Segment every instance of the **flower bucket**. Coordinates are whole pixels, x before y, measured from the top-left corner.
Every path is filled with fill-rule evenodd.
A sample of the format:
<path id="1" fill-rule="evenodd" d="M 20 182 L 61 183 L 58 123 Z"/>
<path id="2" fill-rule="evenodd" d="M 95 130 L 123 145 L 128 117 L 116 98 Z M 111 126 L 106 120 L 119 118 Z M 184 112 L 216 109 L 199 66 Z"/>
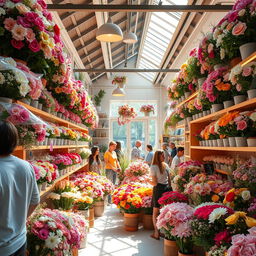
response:
<path id="1" fill-rule="evenodd" d="M 175 241 L 164 239 L 164 256 L 177 256 L 178 254 L 178 247 L 176 243 L 176 241 Z"/>
<path id="2" fill-rule="evenodd" d="M 90 208 L 92 209 L 89 209 L 89 218 L 88 219 L 89 223 L 89 227 L 92 228 L 94 227 L 94 208 Z"/>
<path id="3" fill-rule="evenodd" d="M 193 256 L 195 254 L 184 254 L 180 252 L 178 252 L 178 256 Z"/>
<path id="4" fill-rule="evenodd" d="M 247 141 L 245 137 L 235 137 L 236 145 L 238 147 L 247 147 Z"/>
<path id="5" fill-rule="evenodd" d="M 229 137 L 228 140 L 229 142 L 229 146 L 232 147 L 236 147 L 236 142 L 235 137 Z"/>
<path id="6" fill-rule="evenodd" d="M 128 231 L 135 232 L 133 231 L 138 231 L 139 217 L 140 214 L 138 213 L 132 214 L 124 213 L 124 222 L 125 230 Z"/>
<path id="7" fill-rule="evenodd" d="M 256 98 L 256 89 L 252 89 L 247 91 L 248 97 L 250 99 Z"/>
<path id="8" fill-rule="evenodd" d="M 223 109 L 224 105 L 223 107 L 223 104 L 213 104 L 211 109 L 211 113 L 214 113 L 219 111 Z"/>
<path id="9" fill-rule="evenodd" d="M 192 94 L 189 92 L 185 92 L 185 97 L 186 99 L 190 97 L 189 96 Z"/>
<path id="10" fill-rule="evenodd" d="M 217 139 L 217 143 L 218 147 L 224 147 L 223 139 Z"/>
<path id="11" fill-rule="evenodd" d="M 103 216 L 105 209 L 105 204 L 103 200 L 101 201 L 95 202 L 94 205 L 94 215 L 95 217 L 99 217 Z"/>
<path id="12" fill-rule="evenodd" d="M 256 147 L 256 137 L 249 137 L 251 138 L 247 138 L 247 143 L 248 147 Z"/>
<path id="13" fill-rule="evenodd" d="M 0 102 L 8 103 L 12 103 L 12 99 L 10 98 L 4 97 L 0 97 Z"/>
<path id="14" fill-rule="evenodd" d="M 41 192 L 42 188 L 42 184 L 37 184 L 38 189 L 39 193 Z"/>
<path id="15" fill-rule="evenodd" d="M 229 147 L 229 142 L 228 138 L 227 138 L 223 139 L 224 148 L 225 147 Z"/>
<path id="16" fill-rule="evenodd" d="M 223 102 L 224 106 L 224 109 L 228 108 L 234 105 L 234 101 L 232 100 L 228 100 L 230 101 L 225 101 Z"/>
<path id="17" fill-rule="evenodd" d="M 238 96 L 234 96 L 234 100 L 235 104 L 238 104 L 247 100 L 246 96 L 244 95 L 236 95 Z"/>
<path id="18" fill-rule="evenodd" d="M 152 215 L 146 214 L 144 214 L 143 217 L 143 228 L 146 230 L 152 230 L 154 229 Z"/>
<path id="19" fill-rule="evenodd" d="M 256 51 L 256 42 L 249 42 L 251 43 L 247 43 L 240 46 L 239 48 L 242 59 L 243 60 L 250 56 L 252 54 Z"/>

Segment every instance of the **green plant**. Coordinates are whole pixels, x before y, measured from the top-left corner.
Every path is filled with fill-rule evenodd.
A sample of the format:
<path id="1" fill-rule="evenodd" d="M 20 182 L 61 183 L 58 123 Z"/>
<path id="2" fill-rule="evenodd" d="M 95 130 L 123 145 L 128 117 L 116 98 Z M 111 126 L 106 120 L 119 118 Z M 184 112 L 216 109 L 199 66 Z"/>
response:
<path id="1" fill-rule="evenodd" d="M 108 147 L 106 144 L 101 145 L 99 147 L 100 153 L 105 153 L 107 151 Z"/>
<path id="2" fill-rule="evenodd" d="M 94 101 L 96 106 L 100 106 L 101 102 L 103 98 L 106 93 L 105 91 L 101 89 L 98 93 L 98 94 L 94 96 Z"/>
<path id="3" fill-rule="evenodd" d="M 128 167 L 130 163 L 130 162 L 129 158 L 125 155 L 121 155 L 119 161 L 119 162 L 121 169 L 119 173 L 118 172 L 118 177 L 121 182 L 124 178 L 124 173 L 125 171 Z"/>

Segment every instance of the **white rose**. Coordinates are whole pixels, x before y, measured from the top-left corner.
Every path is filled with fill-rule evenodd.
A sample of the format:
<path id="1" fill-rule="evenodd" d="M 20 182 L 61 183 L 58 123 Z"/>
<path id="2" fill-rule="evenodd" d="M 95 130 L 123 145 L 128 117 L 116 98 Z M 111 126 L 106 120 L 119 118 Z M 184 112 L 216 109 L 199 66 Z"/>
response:
<path id="1" fill-rule="evenodd" d="M 7 14 L 6 13 L 6 11 L 2 8 L 0 8 L 0 16 L 3 15 Z"/>
<path id="2" fill-rule="evenodd" d="M 48 197 L 49 199 L 56 200 L 60 200 L 60 195 L 56 193 L 50 193 Z"/>
<path id="3" fill-rule="evenodd" d="M 5 5 L 7 7 L 5 8 L 12 9 L 16 6 L 15 5 L 13 2 L 9 1 L 7 1 Z"/>
<path id="4" fill-rule="evenodd" d="M 243 200 L 248 201 L 251 197 L 250 191 L 246 190 L 242 192 L 241 195 L 243 199 Z"/>
<path id="5" fill-rule="evenodd" d="M 28 84 L 29 82 L 27 78 L 24 73 L 18 70 L 13 70 L 13 72 L 18 83 L 22 84 L 23 83 Z"/>
<path id="6" fill-rule="evenodd" d="M 242 71 L 243 70 L 241 66 L 242 65 L 237 65 L 232 69 L 231 73 L 232 71 L 233 75 L 239 75 Z"/>
<path id="7" fill-rule="evenodd" d="M 25 97 L 30 91 L 31 88 L 30 88 L 28 84 L 24 83 L 23 82 L 19 88 L 19 91 L 21 95 L 21 96 Z"/>
<path id="8" fill-rule="evenodd" d="M 243 16 L 244 16 L 244 15 L 246 11 L 247 10 L 243 9 L 238 12 L 238 16 L 241 16 L 239 17 Z"/>
<path id="9" fill-rule="evenodd" d="M 256 112 L 254 112 L 248 117 L 255 122 L 256 122 Z"/>

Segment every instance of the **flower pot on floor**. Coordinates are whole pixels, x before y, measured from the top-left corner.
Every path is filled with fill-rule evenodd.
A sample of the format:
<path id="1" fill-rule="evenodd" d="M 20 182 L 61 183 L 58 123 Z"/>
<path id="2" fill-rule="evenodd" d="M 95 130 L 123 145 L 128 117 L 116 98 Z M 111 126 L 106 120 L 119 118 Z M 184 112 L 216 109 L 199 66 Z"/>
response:
<path id="1" fill-rule="evenodd" d="M 229 147 L 229 142 L 228 138 L 227 138 L 223 139 L 224 148 L 225 147 Z"/>
<path id="2" fill-rule="evenodd" d="M 244 95 L 236 95 L 238 96 L 234 96 L 234 100 L 235 104 L 238 104 L 247 100 L 247 97 Z"/>
<path id="3" fill-rule="evenodd" d="M 232 100 L 228 100 L 230 101 L 225 101 L 223 102 L 224 106 L 224 109 L 228 108 L 234 105 L 234 101 Z"/>
<path id="4" fill-rule="evenodd" d="M 228 138 L 229 142 L 229 146 L 232 147 L 236 147 L 236 142 L 235 137 L 230 137 Z"/>
<path id="5" fill-rule="evenodd" d="M 94 215 L 95 217 L 99 217 L 103 216 L 105 209 L 105 204 L 103 200 L 101 201 L 95 202 L 94 205 Z"/>
<path id="6" fill-rule="evenodd" d="M 251 138 L 247 138 L 247 143 L 248 147 L 256 147 L 256 137 L 249 137 Z"/>
<path id="7" fill-rule="evenodd" d="M 250 56 L 252 54 L 256 51 L 256 42 L 251 42 L 244 44 L 239 47 L 240 52 L 242 59 L 243 60 Z"/>
<path id="8" fill-rule="evenodd" d="M 256 98 L 256 89 L 252 89 L 247 91 L 248 97 L 248 99 L 251 99 Z"/>
<path id="9" fill-rule="evenodd" d="M 235 137 L 236 145 L 238 147 L 247 147 L 247 141 L 245 137 Z"/>
<path id="10" fill-rule="evenodd" d="M 132 231 L 130 232 L 138 231 L 139 217 L 140 214 L 138 213 L 131 214 L 127 213 L 124 213 L 124 227 L 126 231 Z"/>
<path id="11" fill-rule="evenodd" d="M 89 227 L 92 228 L 94 227 L 94 208 L 90 208 L 89 211 L 89 220 L 88 218 L 89 223 Z"/>
<path id="12" fill-rule="evenodd" d="M 178 254 L 178 247 L 176 243 L 176 241 L 175 241 L 164 239 L 164 256 L 177 256 Z"/>
<path id="13" fill-rule="evenodd" d="M 224 106 L 222 105 L 224 104 L 213 104 L 211 109 L 212 113 L 218 112 L 218 111 L 222 110 Z"/>
<path id="14" fill-rule="evenodd" d="M 146 214 L 144 214 L 143 217 L 143 228 L 146 230 L 154 230 L 152 215 Z"/>
<path id="15" fill-rule="evenodd" d="M 178 256 L 193 256 L 195 254 L 186 254 L 179 252 L 178 251 Z"/>

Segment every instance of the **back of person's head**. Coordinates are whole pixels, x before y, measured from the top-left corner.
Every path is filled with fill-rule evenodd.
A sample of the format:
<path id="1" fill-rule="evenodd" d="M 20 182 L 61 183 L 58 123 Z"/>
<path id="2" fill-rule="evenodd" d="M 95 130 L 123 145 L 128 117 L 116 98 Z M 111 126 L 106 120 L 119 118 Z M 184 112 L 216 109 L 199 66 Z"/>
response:
<path id="1" fill-rule="evenodd" d="M 147 147 L 151 152 L 153 149 L 152 145 L 148 144 Z"/>
<path id="2" fill-rule="evenodd" d="M 136 148 L 137 147 L 140 147 L 142 144 L 143 143 L 139 140 L 138 139 L 135 143 Z"/>
<path id="3" fill-rule="evenodd" d="M 152 165 L 157 165 L 159 168 L 161 173 L 163 173 L 163 164 L 164 158 L 162 157 L 164 153 L 163 150 L 158 150 L 154 153 L 153 162 L 152 160 Z"/>
<path id="4" fill-rule="evenodd" d="M 166 149 L 168 147 L 168 143 L 163 143 L 162 146 L 163 149 Z"/>
<path id="5" fill-rule="evenodd" d="M 121 150 L 121 142 L 120 141 L 116 141 L 116 148 L 117 150 Z"/>
<path id="6" fill-rule="evenodd" d="M 184 153 L 184 147 L 178 147 L 177 152 L 177 154 L 181 154 Z"/>
<path id="7" fill-rule="evenodd" d="M 114 141 L 110 141 L 109 144 L 109 146 L 116 145 L 118 144 Z"/>
<path id="8" fill-rule="evenodd" d="M 16 128 L 11 122 L 5 121 L 0 121 L 0 155 L 5 156 L 10 154 L 13 153 L 14 150 L 18 143 L 18 132 Z"/>

